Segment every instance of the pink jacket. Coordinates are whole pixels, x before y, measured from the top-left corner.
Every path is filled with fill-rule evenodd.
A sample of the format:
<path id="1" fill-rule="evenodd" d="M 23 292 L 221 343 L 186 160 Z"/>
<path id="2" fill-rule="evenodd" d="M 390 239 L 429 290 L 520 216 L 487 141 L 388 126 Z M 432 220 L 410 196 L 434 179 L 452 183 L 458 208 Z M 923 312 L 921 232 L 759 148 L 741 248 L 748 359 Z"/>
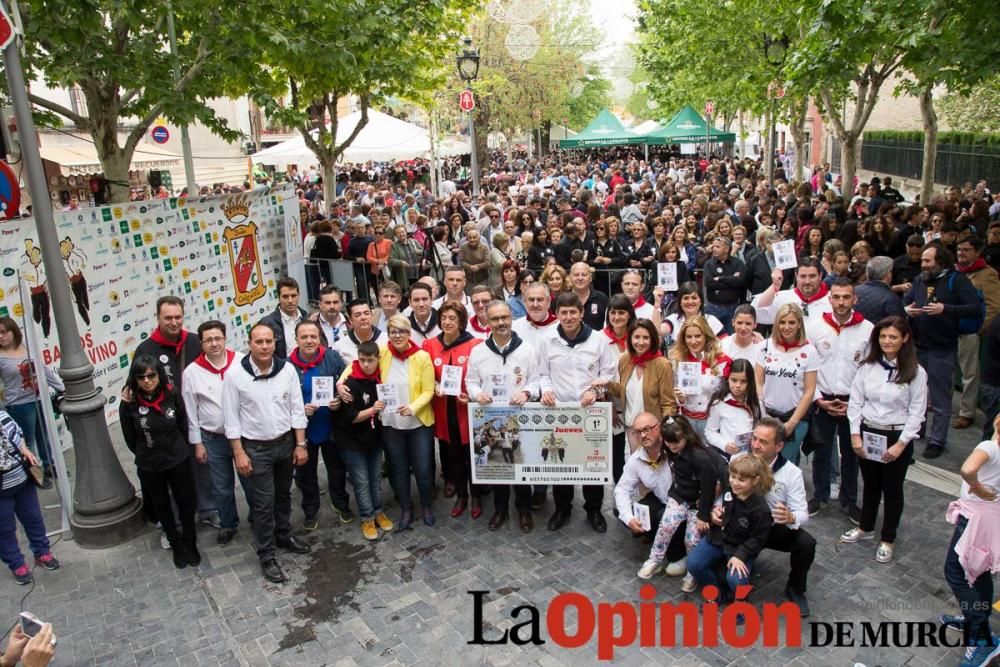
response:
<path id="1" fill-rule="evenodd" d="M 949 523 L 957 524 L 960 515 L 968 518 L 968 524 L 962 536 L 954 547 L 965 572 L 968 583 L 971 587 L 980 575 L 988 571 L 995 573 L 1000 572 L 1000 502 L 991 502 L 976 500 L 957 500 L 950 503 L 945 517 Z"/>

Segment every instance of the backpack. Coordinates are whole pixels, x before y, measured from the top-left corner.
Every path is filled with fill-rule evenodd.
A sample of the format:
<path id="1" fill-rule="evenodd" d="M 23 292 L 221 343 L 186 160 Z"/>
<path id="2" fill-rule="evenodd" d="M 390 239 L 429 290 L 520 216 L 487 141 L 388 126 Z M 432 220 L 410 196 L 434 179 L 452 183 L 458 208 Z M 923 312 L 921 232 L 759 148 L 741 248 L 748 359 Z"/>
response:
<path id="1" fill-rule="evenodd" d="M 983 291 L 972 284 L 978 300 L 979 310 L 977 316 L 959 318 L 958 331 L 960 335 L 965 335 L 978 333 L 985 323 L 986 315 L 986 305 Z M 954 281 L 958 271 L 953 271 L 948 281 L 949 294 L 954 294 Z"/>

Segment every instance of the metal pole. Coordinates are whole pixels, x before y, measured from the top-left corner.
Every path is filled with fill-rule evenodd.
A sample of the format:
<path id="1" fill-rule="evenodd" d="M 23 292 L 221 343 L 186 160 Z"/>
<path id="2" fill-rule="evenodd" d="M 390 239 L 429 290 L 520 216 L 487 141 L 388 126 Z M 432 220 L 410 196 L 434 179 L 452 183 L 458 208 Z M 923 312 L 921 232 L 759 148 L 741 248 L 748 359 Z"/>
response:
<path id="1" fill-rule="evenodd" d="M 480 184 L 479 169 L 477 153 L 477 147 L 474 123 L 472 111 L 468 113 L 469 120 L 471 147 L 472 190 L 473 197 L 478 196 L 480 189 Z"/>
<path id="2" fill-rule="evenodd" d="M 769 107 L 769 129 L 767 141 L 766 170 L 766 175 L 769 186 L 773 188 L 774 172 L 774 157 L 776 128 L 775 117 L 776 114 L 775 101 L 772 96 Z"/>
<path id="3" fill-rule="evenodd" d="M 705 147 L 706 155 L 706 161 L 710 163 L 710 126 L 709 115 L 707 112 L 705 116 L 706 128 L 706 143 Z"/>
<path id="4" fill-rule="evenodd" d="M 51 203 L 38 147 L 17 41 L 13 40 L 4 51 L 6 78 L 21 141 L 22 158 L 26 169 L 39 245 L 48 281 L 48 287 L 62 356 L 59 373 L 67 385 L 62 409 L 73 438 L 76 464 L 76 480 L 71 521 L 73 536 L 81 546 L 97 548 L 113 546 L 129 539 L 145 527 L 142 506 L 122 468 L 111 442 L 104 411 L 106 400 L 93 384 L 93 368 L 81 344 L 68 278 L 63 267 Z"/>
<path id="5" fill-rule="evenodd" d="M 184 165 L 187 189 L 189 197 L 197 196 L 198 192 L 194 174 L 194 167 L 189 132 L 186 124 L 180 127 L 182 153 Z M 176 84 L 181 78 L 179 61 L 177 57 L 177 46 L 173 12 L 169 1 L 167 7 L 167 24 L 171 55 L 173 60 L 173 79 Z"/>
<path id="6" fill-rule="evenodd" d="M 432 194 L 437 197 L 439 184 L 437 177 L 436 135 L 434 112 L 430 112 L 429 125 L 430 153 L 431 164 L 430 177 Z"/>

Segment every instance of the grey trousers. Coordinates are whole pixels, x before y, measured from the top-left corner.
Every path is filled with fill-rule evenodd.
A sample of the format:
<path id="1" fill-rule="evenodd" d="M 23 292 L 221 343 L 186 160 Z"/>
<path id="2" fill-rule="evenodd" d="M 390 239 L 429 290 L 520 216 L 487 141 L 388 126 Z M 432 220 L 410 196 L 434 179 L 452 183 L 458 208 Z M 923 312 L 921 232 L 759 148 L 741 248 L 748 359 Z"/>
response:
<path id="1" fill-rule="evenodd" d="M 957 349 L 927 349 L 917 347 L 918 360 L 928 375 L 928 422 L 926 426 L 927 444 L 945 447 L 947 443 L 950 424 L 952 404 L 952 392 L 955 369 L 957 364 Z M 933 421 L 930 421 L 930 414 L 933 414 Z"/>
<path id="2" fill-rule="evenodd" d="M 249 485 L 253 489 L 251 510 L 253 518 L 254 541 L 259 559 L 263 562 L 276 557 L 276 539 L 287 540 L 291 534 L 291 486 L 292 482 L 294 441 L 291 432 L 273 441 L 259 441 L 243 438 L 243 445 L 252 465 L 252 472 L 249 478 Z"/>
<path id="3" fill-rule="evenodd" d="M 958 353 L 958 364 L 961 370 L 962 380 L 962 387 L 959 416 L 974 418 L 978 401 L 980 378 L 980 336 L 976 333 L 959 336 Z"/>

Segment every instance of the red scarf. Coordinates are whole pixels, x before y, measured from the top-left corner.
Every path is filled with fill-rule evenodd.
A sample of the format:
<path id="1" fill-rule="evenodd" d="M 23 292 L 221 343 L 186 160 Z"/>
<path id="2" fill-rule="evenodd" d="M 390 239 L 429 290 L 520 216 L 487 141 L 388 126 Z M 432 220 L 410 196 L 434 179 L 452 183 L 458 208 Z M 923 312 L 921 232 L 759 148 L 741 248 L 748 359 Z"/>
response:
<path id="1" fill-rule="evenodd" d="M 226 360 L 225 364 L 221 369 L 217 368 L 209 361 L 204 353 L 201 353 L 194 361 L 195 364 L 214 374 L 220 375 L 220 379 L 224 379 L 224 374 L 228 369 L 235 358 L 236 354 L 235 351 L 230 350 L 226 350 Z"/>
<path id="2" fill-rule="evenodd" d="M 824 312 L 822 315 L 823 319 L 839 334 L 844 329 L 859 324 L 865 320 L 864 316 L 860 313 L 854 310 L 850 319 L 842 325 L 836 320 L 831 312 Z"/>
<path id="3" fill-rule="evenodd" d="M 637 309 L 647 304 L 643 294 L 640 294 L 639 298 L 633 303 L 633 309 Z"/>
<path id="4" fill-rule="evenodd" d="M 405 361 L 415 353 L 422 349 L 411 340 L 409 342 L 409 347 L 405 350 L 401 352 L 397 350 L 395 346 L 391 344 L 387 346 L 393 357 L 401 361 Z"/>
<path id="5" fill-rule="evenodd" d="M 745 410 L 751 417 L 751 420 L 753 417 L 753 413 L 745 402 L 741 402 L 734 399 L 731 395 L 724 400 L 725 404 Z"/>
<path id="6" fill-rule="evenodd" d="M 716 358 L 716 365 L 722 365 L 722 376 L 728 378 L 732 361 L 727 355 L 720 353 Z M 697 359 L 694 355 L 689 353 L 687 361 L 694 363 L 700 363 L 703 375 L 707 371 L 711 372 L 712 368 L 705 359 Z"/>
<path id="7" fill-rule="evenodd" d="M 320 364 L 324 360 L 326 347 L 320 344 L 315 358 L 311 362 L 307 362 L 301 359 L 298 347 L 294 349 L 289 356 L 289 361 L 303 372 L 306 372 Z"/>
<path id="8" fill-rule="evenodd" d="M 825 283 L 821 282 L 818 291 L 811 297 L 806 297 L 796 286 L 793 290 L 796 295 L 801 301 L 807 305 L 812 303 L 828 295 L 829 289 Z"/>
<path id="9" fill-rule="evenodd" d="M 139 405 L 145 407 L 153 409 L 163 414 L 165 414 L 161 406 L 165 399 L 166 393 L 161 390 L 157 396 L 151 401 L 147 401 L 143 399 L 140 393 L 136 391 L 136 398 Z"/>
<path id="10" fill-rule="evenodd" d="M 621 337 L 617 337 L 614 333 L 612 327 L 608 326 L 604 328 L 603 332 L 610 340 L 613 343 L 618 347 L 619 351 L 623 351 L 626 348 L 627 332 Z"/>
<path id="11" fill-rule="evenodd" d="M 480 325 L 478 321 L 478 317 L 473 316 L 469 321 L 471 328 L 475 331 L 479 333 L 488 335 L 491 333 L 491 329 L 488 325 L 484 327 Z"/>
<path id="12" fill-rule="evenodd" d="M 776 340 L 774 340 L 776 346 L 782 348 L 786 352 L 802 347 L 807 344 L 808 344 L 808 340 L 801 342 L 786 343 Z"/>
<path id="13" fill-rule="evenodd" d="M 956 265 L 956 269 L 961 273 L 965 274 L 968 273 L 972 273 L 980 270 L 986 268 L 987 264 L 984 258 L 981 257 L 969 265 L 964 267 L 960 265 Z"/>
<path id="14" fill-rule="evenodd" d="M 557 317 L 553 313 L 549 312 L 546 317 L 542 322 L 534 322 L 529 316 L 528 320 L 531 325 L 537 328 L 540 328 L 548 325 L 556 321 Z"/>
<path id="15" fill-rule="evenodd" d="M 373 374 L 369 375 L 364 372 L 359 361 L 355 359 L 352 364 L 350 377 L 359 380 L 369 380 L 377 384 L 381 384 L 380 371 L 378 366 Z"/>
<path id="16" fill-rule="evenodd" d="M 188 334 L 186 330 L 182 329 L 178 339 L 176 342 L 170 341 L 165 338 L 158 327 L 152 332 L 150 338 L 155 342 L 166 347 L 172 347 L 174 350 L 174 355 L 179 357 L 186 341 Z"/>
<path id="17" fill-rule="evenodd" d="M 650 349 L 645 352 L 632 358 L 633 365 L 639 368 L 644 368 L 647 363 L 663 356 L 661 351 L 658 349 Z"/>

